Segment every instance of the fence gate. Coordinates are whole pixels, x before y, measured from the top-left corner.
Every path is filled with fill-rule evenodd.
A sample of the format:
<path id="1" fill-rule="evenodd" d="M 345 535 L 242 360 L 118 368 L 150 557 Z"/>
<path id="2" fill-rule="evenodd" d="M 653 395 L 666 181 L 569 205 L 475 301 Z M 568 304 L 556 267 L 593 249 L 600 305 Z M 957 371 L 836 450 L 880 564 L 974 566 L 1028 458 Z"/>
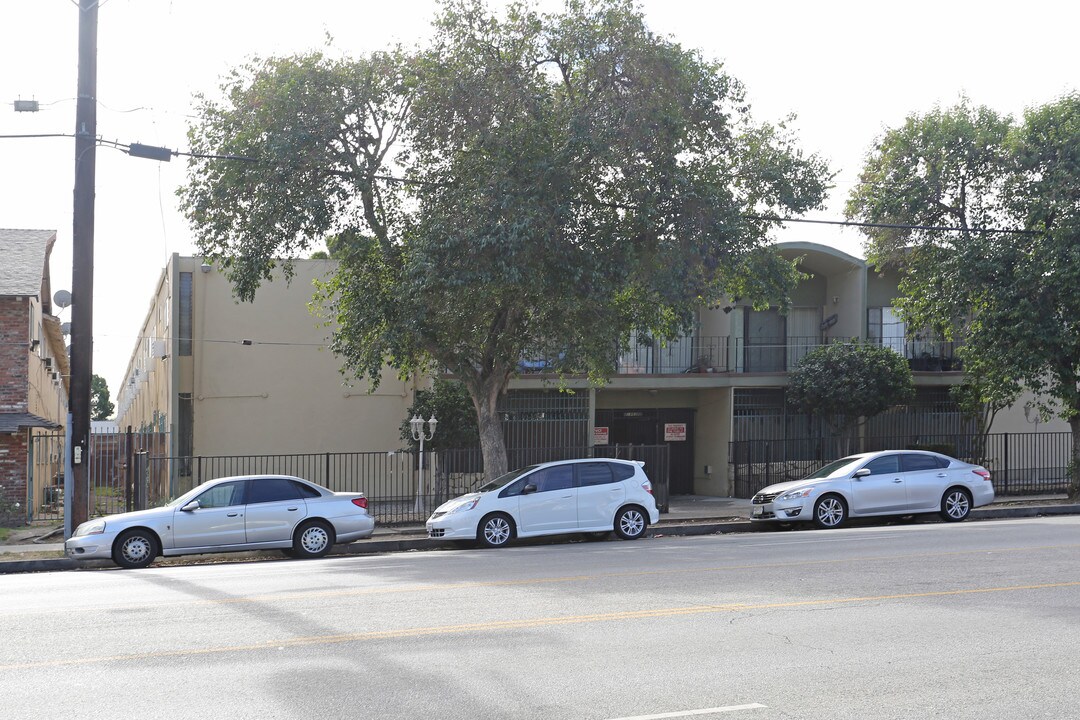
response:
<path id="1" fill-rule="evenodd" d="M 144 486 L 151 481 L 146 462 L 141 466 L 135 462 L 138 452 L 154 456 L 168 455 L 168 434 L 159 432 L 145 433 L 117 431 L 113 432 L 95 432 L 91 434 L 87 469 L 89 477 L 88 516 L 93 517 L 136 509 L 152 492 Z M 29 460 L 27 491 L 28 520 L 57 521 L 64 519 L 65 438 L 63 434 L 45 433 L 32 435 Z M 136 484 L 142 485 L 136 493 Z"/>

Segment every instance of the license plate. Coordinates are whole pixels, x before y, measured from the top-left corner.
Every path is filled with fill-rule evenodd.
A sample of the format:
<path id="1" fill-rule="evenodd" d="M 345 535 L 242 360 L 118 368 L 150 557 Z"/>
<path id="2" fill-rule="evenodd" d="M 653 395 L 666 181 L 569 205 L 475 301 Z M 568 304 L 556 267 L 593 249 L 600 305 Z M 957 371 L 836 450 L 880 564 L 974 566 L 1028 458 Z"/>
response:
<path id="1" fill-rule="evenodd" d="M 752 514 L 756 517 L 761 516 L 764 514 L 764 508 L 760 506 L 759 507 L 755 507 Z"/>

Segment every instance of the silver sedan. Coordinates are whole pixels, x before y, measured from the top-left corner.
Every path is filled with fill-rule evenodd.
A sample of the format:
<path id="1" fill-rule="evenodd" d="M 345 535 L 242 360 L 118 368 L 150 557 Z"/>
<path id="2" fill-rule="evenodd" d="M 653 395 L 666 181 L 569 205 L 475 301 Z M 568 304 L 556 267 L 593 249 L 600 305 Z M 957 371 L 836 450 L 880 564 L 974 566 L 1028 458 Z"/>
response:
<path id="1" fill-rule="evenodd" d="M 374 529 L 374 518 L 369 514 L 367 497 L 359 493 L 337 493 L 299 478 L 288 476 L 240 476 L 216 479 L 199 486 L 162 507 L 96 518 L 80 525 L 65 545 L 66 556 L 76 560 L 111 559 L 123 568 L 139 568 L 149 566 L 156 557 L 215 552 L 279 549 L 294 557 L 303 558 L 320 557 L 328 553 L 333 545 L 370 537 Z"/>
<path id="2" fill-rule="evenodd" d="M 911 515 L 936 512 L 947 521 L 963 521 L 972 509 L 993 502 L 995 495 L 990 473 L 986 468 L 933 452 L 906 450 L 891 450 L 853 455 L 830 463 L 804 479 L 776 484 L 763 488 L 752 499 L 751 520 L 758 523 L 812 522 L 819 528 L 837 528 L 849 518 L 894 515 Z"/>

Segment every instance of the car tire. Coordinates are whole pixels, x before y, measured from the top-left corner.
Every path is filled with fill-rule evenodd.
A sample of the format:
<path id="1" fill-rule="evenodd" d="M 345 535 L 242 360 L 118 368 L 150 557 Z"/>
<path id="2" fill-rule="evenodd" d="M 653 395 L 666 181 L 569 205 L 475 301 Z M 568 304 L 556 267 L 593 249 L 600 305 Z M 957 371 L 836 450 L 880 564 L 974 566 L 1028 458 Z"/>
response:
<path id="1" fill-rule="evenodd" d="M 940 515 L 946 522 L 959 522 L 964 520 L 969 516 L 971 508 L 972 500 L 970 493 L 964 488 L 954 487 L 947 490 L 942 497 Z"/>
<path id="2" fill-rule="evenodd" d="M 303 522 L 295 531 L 292 552 L 294 557 L 298 559 L 310 559 L 322 557 L 329 553 L 334 543 L 333 529 L 326 522 L 319 520 Z"/>
<path id="3" fill-rule="evenodd" d="M 483 547 L 494 548 L 505 546 L 515 535 L 514 523 L 511 517 L 503 513 L 493 513 L 486 516 L 480 521 L 477 531 L 477 540 Z"/>
<path id="4" fill-rule="evenodd" d="M 159 554 L 157 537 L 152 532 L 142 529 L 131 529 L 120 534 L 114 542 L 112 553 L 113 561 L 119 566 L 126 569 L 137 569 L 144 568 L 150 565 Z"/>
<path id="5" fill-rule="evenodd" d="M 847 519 L 848 511 L 846 503 L 841 496 L 834 494 L 826 494 L 816 501 L 813 508 L 814 512 L 813 521 L 816 527 L 823 529 L 834 529 L 840 527 Z"/>
<path id="6" fill-rule="evenodd" d="M 623 507 L 617 514 L 614 523 L 614 531 L 621 538 L 625 540 L 633 540 L 641 537 L 644 533 L 648 526 L 648 517 L 642 508 L 635 506 Z"/>

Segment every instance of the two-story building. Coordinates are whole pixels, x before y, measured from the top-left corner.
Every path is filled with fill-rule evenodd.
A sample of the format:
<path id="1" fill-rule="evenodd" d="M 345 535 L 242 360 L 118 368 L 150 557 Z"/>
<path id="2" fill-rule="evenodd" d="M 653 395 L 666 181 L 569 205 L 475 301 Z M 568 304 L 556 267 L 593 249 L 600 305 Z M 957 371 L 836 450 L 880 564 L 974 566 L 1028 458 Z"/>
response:
<path id="1" fill-rule="evenodd" d="M 790 412 L 784 400 L 790 371 L 808 351 L 823 344 L 861 337 L 890 347 L 908 359 L 917 389 L 916 402 L 871 420 L 860 430 L 865 449 L 932 442 L 946 433 L 955 439 L 972 431 L 947 392 L 964 378 L 952 344 L 906 328 L 893 307 L 899 280 L 895 273 L 878 272 L 863 260 L 830 247 L 807 243 L 782 243 L 776 248 L 786 259 L 798 259 L 805 278 L 794 291 L 790 309 L 759 311 L 740 301 L 699 311 L 693 328 L 686 336 L 665 344 L 638 336 L 613 362 L 614 373 L 602 388 L 592 387 L 583 379 L 562 380 L 574 393 L 560 392 L 543 359 L 524 359 L 500 408 L 508 448 L 581 448 L 594 445 L 667 445 L 669 492 L 746 497 L 763 479 L 749 476 L 775 459 L 820 459 L 831 451 L 820 442 L 825 431 L 810 418 Z M 328 331 L 308 310 L 313 281 L 333 270 L 331 260 L 300 260 L 291 285 L 278 278 L 260 287 L 254 304 L 238 304 L 225 277 L 197 258 L 174 256 L 162 275 L 118 396 L 119 426 L 169 432 L 172 457 L 390 451 L 401 447 L 399 429 L 417 386 L 427 386 L 428 377 L 404 382 L 388 370 L 376 392 L 342 382 L 341 361 L 326 349 Z M 1022 410 L 999 414 L 996 425 L 1025 431 Z M 1044 425 L 1042 430 L 1067 429 L 1060 421 Z"/>
<path id="2" fill-rule="evenodd" d="M 48 261 L 57 236 L 54 230 L 0 229 L 0 383 L 0 508 L 13 508 L 17 502 L 23 520 L 31 508 L 46 502 L 44 482 L 35 488 L 29 479 L 44 474 L 34 471 L 35 464 L 56 468 L 55 459 L 34 457 L 34 439 L 39 435 L 61 431 L 66 421 L 69 362 L 59 319 L 53 315 Z M 53 476 L 48 484 L 55 489 L 60 479 Z"/>

